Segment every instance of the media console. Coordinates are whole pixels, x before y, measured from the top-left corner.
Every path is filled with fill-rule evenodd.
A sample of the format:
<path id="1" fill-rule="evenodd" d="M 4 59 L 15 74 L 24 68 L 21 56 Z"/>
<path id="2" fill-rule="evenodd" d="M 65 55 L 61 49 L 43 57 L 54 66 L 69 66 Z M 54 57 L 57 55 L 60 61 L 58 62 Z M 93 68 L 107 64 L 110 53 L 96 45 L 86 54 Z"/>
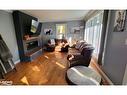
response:
<path id="1" fill-rule="evenodd" d="M 32 20 L 33 20 L 37 21 L 38 19 L 34 17 L 31 16 L 19 11 L 14 11 L 13 14 L 13 18 L 15 27 L 15 31 L 17 40 L 18 47 L 20 59 L 21 62 L 26 61 L 31 61 L 36 58 L 42 54 L 42 50 L 41 39 L 40 35 L 35 35 L 33 36 L 29 35 L 31 24 Z M 37 33 L 40 33 L 41 32 L 41 28 L 42 24 L 40 23 L 39 22 L 39 26 L 37 30 Z M 26 38 L 27 36 L 27 40 Z"/>

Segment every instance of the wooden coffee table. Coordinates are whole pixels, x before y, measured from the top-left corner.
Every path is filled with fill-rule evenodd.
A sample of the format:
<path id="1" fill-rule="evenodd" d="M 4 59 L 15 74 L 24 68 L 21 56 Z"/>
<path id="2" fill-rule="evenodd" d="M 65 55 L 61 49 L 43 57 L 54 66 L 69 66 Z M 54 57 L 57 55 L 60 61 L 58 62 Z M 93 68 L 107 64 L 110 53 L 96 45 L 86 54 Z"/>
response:
<path id="1" fill-rule="evenodd" d="M 73 66 L 75 67 L 70 67 L 72 68 L 68 69 L 66 74 L 66 78 L 69 84 L 82 85 L 99 85 L 101 81 L 101 76 L 94 70 L 88 67 L 82 66 Z"/>

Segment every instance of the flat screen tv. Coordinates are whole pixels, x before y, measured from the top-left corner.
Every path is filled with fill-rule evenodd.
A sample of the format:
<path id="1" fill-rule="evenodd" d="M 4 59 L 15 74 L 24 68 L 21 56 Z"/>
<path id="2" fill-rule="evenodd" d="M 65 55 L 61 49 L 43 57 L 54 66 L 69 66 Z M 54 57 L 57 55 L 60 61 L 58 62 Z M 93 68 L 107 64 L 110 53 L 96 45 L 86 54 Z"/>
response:
<path id="1" fill-rule="evenodd" d="M 37 31 L 39 22 L 34 20 L 32 20 L 31 27 L 30 33 L 31 32 L 30 34 L 35 35 L 37 34 Z"/>

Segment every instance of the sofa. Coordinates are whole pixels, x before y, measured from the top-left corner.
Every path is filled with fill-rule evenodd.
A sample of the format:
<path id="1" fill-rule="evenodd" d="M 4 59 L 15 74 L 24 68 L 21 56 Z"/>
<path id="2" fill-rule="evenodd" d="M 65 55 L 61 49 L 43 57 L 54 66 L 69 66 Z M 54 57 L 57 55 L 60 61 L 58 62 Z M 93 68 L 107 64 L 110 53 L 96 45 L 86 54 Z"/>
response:
<path id="1" fill-rule="evenodd" d="M 81 65 L 85 66 L 89 66 L 91 59 L 94 48 L 92 45 L 87 43 L 88 42 L 83 41 L 81 42 L 77 42 L 74 48 L 70 48 L 68 52 L 67 61 L 68 59 L 69 67 L 71 67 Z"/>

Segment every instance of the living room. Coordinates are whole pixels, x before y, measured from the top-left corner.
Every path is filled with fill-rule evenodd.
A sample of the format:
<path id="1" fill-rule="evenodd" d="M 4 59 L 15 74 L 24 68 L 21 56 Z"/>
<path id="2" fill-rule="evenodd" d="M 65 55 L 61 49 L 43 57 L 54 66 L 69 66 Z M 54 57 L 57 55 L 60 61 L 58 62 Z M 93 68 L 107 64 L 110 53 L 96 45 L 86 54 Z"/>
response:
<path id="1" fill-rule="evenodd" d="M 115 14 L 116 15 L 118 10 L 21 10 L 17 11 L 13 10 L 10 11 L 6 10 L 2 10 L 0 13 L 0 30 L 1 38 L 5 43 L 12 56 L 11 58 L 13 62 L 8 62 L 9 65 L 4 65 L 4 61 L 1 61 L 1 73 L 3 80 L 11 82 L 10 85 L 67 85 L 71 84 L 84 85 L 111 85 L 115 84 L 118 85 L 126 84 L 126 65 L 127 59 L 121 55 L 126 56 L 126 29 L 124 28 L 118 32 L 114 31 Z M 83 67 L 84 72 L 80 72 L 79 68 Z M 90 70 L 93 75 L 88 75 L 89 72 Z M 124 13 L 124 10 L 118 12 Z M 124 25 L 126 26 L 126 21 L 125 21 Z M 87 71 L 88 73 L 82 73 Z M 34 29 L 32 28 L 34 25 Z M 76 58 L 81 57 L 78 59 Z M 122 64 L 119 63 L 122 62 Z"/>

